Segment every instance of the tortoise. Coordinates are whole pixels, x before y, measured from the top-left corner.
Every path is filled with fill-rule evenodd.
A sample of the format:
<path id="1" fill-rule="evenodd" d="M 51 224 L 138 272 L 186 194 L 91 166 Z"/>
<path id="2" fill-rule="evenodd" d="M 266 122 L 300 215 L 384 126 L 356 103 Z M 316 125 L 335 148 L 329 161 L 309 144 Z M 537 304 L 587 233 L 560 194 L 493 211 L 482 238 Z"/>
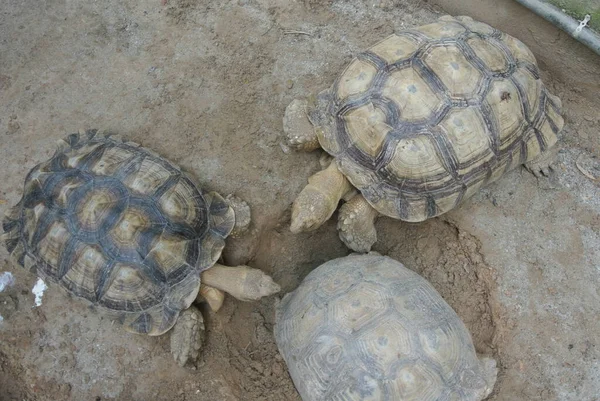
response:
<path id="1" fill-rule="evenodd" d="M 204 329 L 202 313 L 191 304 L 199 297 L 207 300 L 212 309 L 218 310 L 223 301 L 224 291 L 243 301 L 255 300 L 279 292 L 279 286 L 263 271 L 245 266 L 227 267 L 217 263 L 228 235 L 242 233 L 250 223 L 250 208 L 241 199 L 231 196 L 225 199 L 215 192 L 204 191 L 192 178 L 173 163 L 133 142 L 124 142 L 116 137 L 90 129 L 84 133 L 72 134 L 58 142 L 58 148 L 50 159 L 35 166 L 26 177 L 23 196 L 16 206 L 8 210 L 4 219 L 2 240 L 12 257 L 20 264 L 79 298 L 86 300 L 96 309 L 109 315 L 131 332 L 155 336 L 163 334 L 175 326 L 171 338 L 172 353 L 179 364 L 193 363 L 198 356 Z"/>
<path id="2" fill-rule="evenodd" d="M 393 259 L 373 252 L 368 254 L 354 254 L 326 262 L 309 273 L 297 289 L 285 295 L 276 310 L 276 322 L 274 330 L 277 346 L 287 365 L 293 381 L 303 401 L 364 401 L 480 401 L 491 393 L 497 377 L 496 361 L 492 358 L 477 356 L 468 330 L 454 311 L 425 279 Z"/>
<path id="3" fill-rule="evenodd" d="M 521 163 L 537 177 L 548 175 L 556 153 L 557 136 L 564 125 L 559 98 L 550 94 L 542 82 L 534 55 L 521 41 L 488 25 L 466 17 L 443 16 L 433 23 L 393 34 L 354 58 L 329 88 L 312 97 L 292 101 L 286 109 L 283 121 L 286 140 L 289 146 L 298 150 L 310 151 L 321 147 L 335 160 L 328 167 L 312 176 L 293 204 L 291 229 L 293 233 L 314 230 L 330 218 L 342 198 L 347 201 L 340 209 L 338 223 L 339 236 L 347 246 L 356 252 L 367 252 L 377 239 L 374 223 L 379 214 L 408 222 L 420 222 L 449 211 L 474 194 L 485 184 L 493 182 Z"/>

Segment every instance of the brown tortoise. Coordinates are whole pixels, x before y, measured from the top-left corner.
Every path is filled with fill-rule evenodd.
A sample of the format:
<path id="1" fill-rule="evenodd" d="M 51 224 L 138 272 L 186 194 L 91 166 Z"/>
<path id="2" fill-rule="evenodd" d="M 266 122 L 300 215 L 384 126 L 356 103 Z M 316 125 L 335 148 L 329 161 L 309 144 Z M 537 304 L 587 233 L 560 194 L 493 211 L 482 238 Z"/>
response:
<path id="1" fill-rule="evenodd" d="M 244 266 L 228 267 L 217 264 L 227 236 L 233 231 L 242 232 L 250 223 L 250 213 L 248 205 L 234 197 L 223 198 L 217 193 L 204 191 L 186 174 L 169 161 L 136 144 L 97 134 L 95 129 L 82 134 L 73 134 L 59 142 L 59 147 L 51 159 L 34 167 L 26 177 L 22 199 L 16 206 L 8 210 L 4 219 L 2 240 L 16 261 L 45 279 L 56 283 L 73 295 L 87 300 L 97 309 L 112 316 L 130 332 L 159 336 L 174 327 L 171 337 L 171 348 L 177 362 L 182 365 L 197 359 L 204 327 L 202 313 L 191 305 L 200 294 L 215 311 L 222 305 L 224 291 L 241 300 L 255 300 L 279 291 L 279 286 L 260 270 Z"/>
<path id="2" fill-rule="evenodd" d="M 434 23 L 394 34 L 357 56 L 328 89 L 309 101 L 295 100 L 286 109 L 284 128 L 289 146 L 306 152 L 321 147 L 333 157 L 333 162 L 324 170 L 314 175 L 293 204 L 291 230 L 297 232 L 315 229 L 331 217 L 342 197 L 347 200 L 339 214 L 338 227 L 341 239 L 354 251 L 367 252 L 376 240 L 375 220 L 379 214 L 410 222 L 419 222 L 449 211 L 476 192 L 483 185 L 492 182 L 522 163 L 536 175 L 547 175 L 555 153 L 552 149 L 563 126 L 560 100 L 549 93 L 541 80 L 534 56 L 522 42 L 485 24 L 468 18 L 444 16 Z M 354 187 L 361 193 L 354 196 Z"/>

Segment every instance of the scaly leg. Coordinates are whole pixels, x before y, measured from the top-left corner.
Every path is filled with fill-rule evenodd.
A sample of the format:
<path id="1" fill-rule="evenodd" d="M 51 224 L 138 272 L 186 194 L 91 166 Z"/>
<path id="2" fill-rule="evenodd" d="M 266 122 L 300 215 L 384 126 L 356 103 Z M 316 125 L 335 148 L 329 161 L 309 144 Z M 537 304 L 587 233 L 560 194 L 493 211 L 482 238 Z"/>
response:
<path id="1" fill-rule="evenodd" d="M 238 197 L 230 193 L 225 199 L 225 200 L 234 211 L 235 219 L 235 224 L 230 236 L 236 238 L 240 236 L 246 232 L 250 226 L 251 220 L 251 211 L 249 205 L 245 201 Z"/>
<path id="2" fill-rule="evenodd" d="M 204 339 L 205 329 L 202 313 L 196 307 L 192 306 L 181 312 L 177 321 L 171 331 L 171 351 L 176 362 L 182 367 L 188 364 L 194 364 L 198 358 Z"/>
<path id="3" fill-rule="evenodd" d="M 222 306 L 224 301 L 225 293 L 222 291 L 210 286 L 203 284 L 201 284 L 198 296 L 196 299 L 196 302 L 202 302 L 204 301 L 208 303 L 210 307 L 213 312 L 217 312 Z"/>
<path id="4" fill-rule="evenodd" d="M 377 235 L 375 227 L 375 222 L 379 214 L 365 199 L 362 195 L 358 194 L 352 198 L 341 207 L 338 219 L 338 229 L 340 238 L 348 247 L 356 252 L 364 253 L 369 252 L 372 246 L 377 240 Z"/>
<path id="5" fill-rule="evenodd" d="M 487 397 L 492 391 L 497 380 L 498 370 L 496 362 L 493 358 L 487 357 L 479 357 L 482 369 L 483 377 L 485 384 L 484 388 L 481 390 L 480 399 Z"/>
<path id="6" fill-rule="evenodd" d="M 535 176 L 539 178 L 543 176 L 549 177 L 550 171 L 553 169 L 551 165 L 556 161 L 558 151 L 556 146 L 539 154 L 538 156 L 524 164 L 527 169 Z"/>
<path id="7" fill-rule="evenodd" d="M 302 100 L 296 99 L 290 103 L 286 109 L 283 120 L 283 126 L 287 145 L 294 149 L 304 151 L 311 151 L 320 147 L 319 141 L 312 124 L 309 120 L 307 112 L 308 104 L 306 100 Z"/>

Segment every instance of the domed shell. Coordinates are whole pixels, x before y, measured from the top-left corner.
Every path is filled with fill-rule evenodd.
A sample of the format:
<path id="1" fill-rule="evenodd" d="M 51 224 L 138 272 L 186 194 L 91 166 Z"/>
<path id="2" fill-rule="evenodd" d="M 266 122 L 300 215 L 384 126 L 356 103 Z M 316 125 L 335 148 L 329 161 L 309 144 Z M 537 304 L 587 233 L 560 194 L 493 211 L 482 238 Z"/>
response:
<path id="1" fill-rule="evenodd" d="M 296 387 L 304 401 L 342 400 L 347 401 L 369 400 L 386 401 L 479 401 L 490 393 L 496 378 L 495 362 L 490 358 L 478 359 L 469 333 L 459 317 L 427 281 L 391 258 L 372 254 L 361 255 L 356 254 L 327 262 L 311 272 L 294 292 L 286 295 L 278 307 L 274 332 L 277 344 Z"/>
<path id="2" fill-rule="evenodd" d="M 522 42 L 483 23 L 464 17 L 446 16 L 431 24 L 399 32 L 385 39 L 356 57 L 335 81 L 332 87 L 318 96 L 315 110 L 311 112 L 310 119 L 315 125 L 321 146 L 336 158 L 339 168 L 361 192 L 370 204 L 382 214 L 403 220 L 417 222 L 447 212 L 477 191 L 482 185 L 495 181 L 507 171 L 534 158 L 554 144 L 563 125 L 560 100 L 549 93 L 541 80 L 534 56 Z"/>
<path id="3" fill-rule="evenodd" d="M 206 193 L 176 166 L 150 151 L 130 142 L 125 143 L 91 130 L 82 135 L 74 134 L 59 142 L 59 148 L 51 159 L 34 167 L 27 176 L 21 201 L 8 211 L 3 223 L 3 239 L 8 250 L 20 264 L 35 271 L 40 277 L 54 282 L 76 296 L 86 299 L 99 309 L 112 315 L 130 331 L 152 335 L 162 334 L 173 326 L 181 310 L 188 308 L 195 298 L 200 287 L 200 273 L 215 263 L 234 224 L 234 212 L 217 193 Z"/>

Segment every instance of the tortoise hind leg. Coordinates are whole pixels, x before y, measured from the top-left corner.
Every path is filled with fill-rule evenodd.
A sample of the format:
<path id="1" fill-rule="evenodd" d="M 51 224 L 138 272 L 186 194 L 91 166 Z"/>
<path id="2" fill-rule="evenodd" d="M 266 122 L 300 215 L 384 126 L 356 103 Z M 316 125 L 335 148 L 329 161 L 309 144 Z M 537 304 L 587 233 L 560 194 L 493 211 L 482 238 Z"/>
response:
<path id="1" fill-rule="evenodd" d="M 338 230 L 340 238 L 346 246 L 356 252 L 364 253 L 369 252 L 372 246 L 377 240 L 377 233 L 374 225 L 379 213 L 368 203 L 362 195 L 358 194 L 345 203 L 340 209 L 338 220 Z"/>
<path id="2" fill-rule="evenodd" d="M 558 151 L 556 146 L 541 153 L 536 157 L 528 161 L 524 164 L 525 168 L 531 172 L 535 177 L 539 178 L 543 176 L 548 177 L 550 174 L 551 170 L 553 170 L 552 165 L 556 160 Z"/>
<path id="3" fill-rule="evenodd" d="M 312 124 L 309 120 L 307 111 L 309 103 L 305 100 L 295 99 L 286 108 L 283 120 L 283 126 L 287 145 L 294 149 L 304 151 L 310 151 L 318 149 L 320 145 Z"/>
<path id="4" fill-rule="evenodd" d="M 195 364 L 198 358 L 204 339 L 205 328 L 202 314 L 196 307 L 193 306 L 181 312 L 171 332 L 170 343 L 171 341 L 171 352 L 176 362 L 182 367 L 188 364 Z"/>

